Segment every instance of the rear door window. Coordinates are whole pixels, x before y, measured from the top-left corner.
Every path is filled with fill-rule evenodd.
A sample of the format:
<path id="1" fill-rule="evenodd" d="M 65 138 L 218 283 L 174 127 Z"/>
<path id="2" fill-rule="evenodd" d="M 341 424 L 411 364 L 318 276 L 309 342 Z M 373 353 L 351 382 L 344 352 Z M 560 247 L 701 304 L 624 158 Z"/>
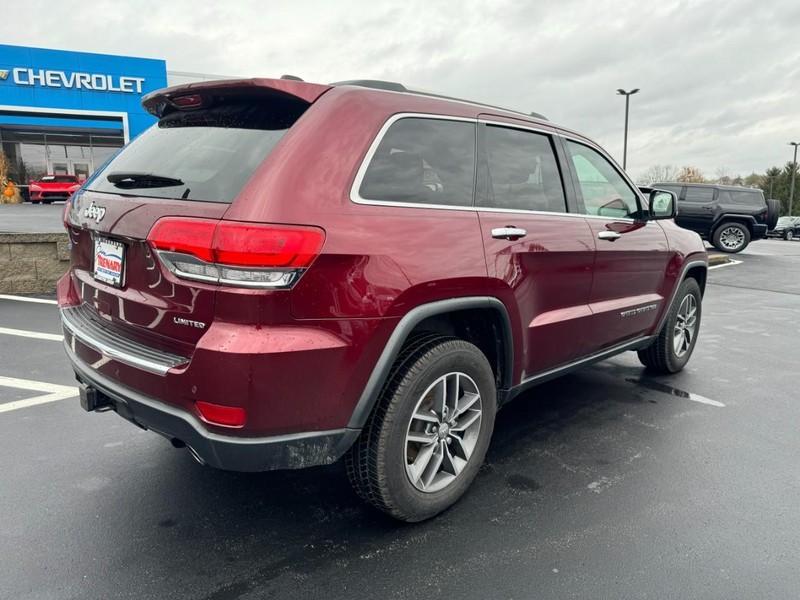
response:
<path id="1" fill-rule="evenodd" d="M 682 186 L 676 185 L 672 185 L 654 184 L 651 186 L 655 189 L 665 190 L 672 192 L 679 198 L 681 194 Z"/>
<path id="2" fill-rule="evenodd" d="M 358 193 L 361 198 L 367 200 L 453 206 L 472 206 L 473 200 L 475 161 L 475 123 L 467 121 L 409 117 L 397 120 L 389 128 L 381 140 L 364 174 Z"/>
<path id="3" fill-rule="evenodd" d="M 487 167 L 482 167 L 480 177 L 487 180 L 478 187 L 481 191 L 476 202 L 480 206 L 494 208 L 551 212 L 567 212 L 563 185 L 551 138 L 545 134 L 499 126 L 486 125 L 484 143 Z"/>
<path id="4" fill-rule="evenodd" d="M 231 203 L 254 172 L 305 109 L 296 103 L 262 99 L 257 102 L 237 100 L 198 110 L 172 112 L 138 137 L 89 180 L 87 187 L 93 191 L 151 197 Z"/>
<path id="5" fill-rule="evenodd" d="M 700 203 L 705 202 L 712 202 L 714 199 L 714 188 L 708 187 L 687 186 L 684 200 L 688 202 L 696 202 Z"/>

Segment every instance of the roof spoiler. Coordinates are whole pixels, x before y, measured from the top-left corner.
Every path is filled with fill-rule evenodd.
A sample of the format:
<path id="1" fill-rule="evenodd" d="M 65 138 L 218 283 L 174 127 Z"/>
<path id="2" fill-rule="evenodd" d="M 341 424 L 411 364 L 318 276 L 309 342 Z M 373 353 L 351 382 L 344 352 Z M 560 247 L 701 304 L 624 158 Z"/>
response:
<path id="1" fill-rule="evenodd" d="M 253 79 L 231 79 L 199 82 L 164 88 L 149 93 L 142 98 L 142 106 L 150 113 L 160 118 L 173 111 L 197 108 L 202 105 L 201 98 L 205 96 L 226 96 L 249 95 L 271 96 L 284 99 L 298 101 L 310 105 L 331 88 L 331 86 L 304 82 L 291 79 L 277 79 L 255 78 Z M 181 97 L 189 101 L 175 102 Z M 198 98 L 195 103 L 189 98 Z"/>

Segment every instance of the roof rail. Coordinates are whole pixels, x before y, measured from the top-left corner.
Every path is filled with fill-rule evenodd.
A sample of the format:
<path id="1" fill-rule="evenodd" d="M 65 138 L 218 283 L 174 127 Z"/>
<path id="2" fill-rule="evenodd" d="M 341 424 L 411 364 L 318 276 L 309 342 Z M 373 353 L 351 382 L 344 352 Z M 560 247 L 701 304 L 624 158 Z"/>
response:
<path id="1" fill-rule="evenodd" d="M 335 86 L 342 85 L 349 85 L 399 92 L 407 92 L 408 90 L 405 86 L 400 83 L 380 80 L 369 80 L 366 79 L 362 80 L 350 80 L 335 82 L 331 84 Z"/>
<path id="2" fill-rule="evenodd" d="M 527 113 L 493 105 L 459 98 L 433 92 L 419 90 L 407 87 L 400 83 L 380 80 L 368 80 L 348 80 L 331 83 L 332 86 L 347 85 L 357 86 L 387 91 L 408 93 L 435 98 L 465 103 L 476 106 L 500 110 L 505 112 L 528 116 L 544 121 L 548 121 L 547 117 L 539 113 L 533 112 Z"/>

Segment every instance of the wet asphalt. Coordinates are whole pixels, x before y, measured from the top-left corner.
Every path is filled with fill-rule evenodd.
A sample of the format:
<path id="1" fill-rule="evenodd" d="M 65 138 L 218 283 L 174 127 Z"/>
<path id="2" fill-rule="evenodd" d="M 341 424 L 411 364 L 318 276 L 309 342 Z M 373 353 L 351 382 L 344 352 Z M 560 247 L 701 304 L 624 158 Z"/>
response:
<path id="1" fill-rule="evenodd" d="M 341 465 L 291 472 L 240 474 L 205 469 L 157 435 L 139 430 L 113 414 L 84 414 L 74 398 L 3 411 L 3 405 L 43 395 L 30 382 L 75 385 L 58 341 L 0 334 L 0 599 L 143 598 L 213 600 L 296 598 L 795 598 L 800 592 L 800 242 L 762 241 L 735 258 L 742 263 L 713 270 L 709 277 L 699 342 L 686 371 L 672 377 L 648 377 L 630 353 L 538 387 L 500 411 L 487 461 L 466 498 L 433 521 L 415 525 L 399 524 L 361 504 L 349 487 Z M 56 306 L 0 299 L 0 327 L 59 334 Z"/>

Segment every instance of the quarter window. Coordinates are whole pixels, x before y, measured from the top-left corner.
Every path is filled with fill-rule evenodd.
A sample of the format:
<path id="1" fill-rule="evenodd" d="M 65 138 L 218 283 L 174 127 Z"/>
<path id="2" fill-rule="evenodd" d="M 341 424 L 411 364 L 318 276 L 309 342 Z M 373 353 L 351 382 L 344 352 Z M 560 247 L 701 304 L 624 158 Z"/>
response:
<path id="1" fill-rule="evenodd" d="M 765 204 L 761 193 L 757 191 L 737 191 L 731 190 L 730 195 L 731 199 L 734 204 L 759 207 L 764 206 Z"/>
<path id="2" fill-rule="evenodd" d="M 552 212 L 566 212 L 564 189 L 550 136 L 524 130 L 488 125 L 485 130 L 485 138 L 487 181 L 481 185 L 478 204 L 484 207 Z"/>
<path id="3" fill-rule="evenodd" d="M 567 140 L 567 145 L 576 173 L 583 201 L 584 214 L 602 216 L 612 218 L 637 218 L 640 213 L 638 199 L 636 194 L 610 162 L 597 151 L 587 146 Z"/>
<path id="4" fill-rule="evenodd" d="M 472 206 L 475 157 L 475 124 L 471 122 L 426 118 L 401 118 L 391 125 L 381 141 L 366 171 L 359 189 L 360 198 L 383 201 L 456 206 Z"/>

